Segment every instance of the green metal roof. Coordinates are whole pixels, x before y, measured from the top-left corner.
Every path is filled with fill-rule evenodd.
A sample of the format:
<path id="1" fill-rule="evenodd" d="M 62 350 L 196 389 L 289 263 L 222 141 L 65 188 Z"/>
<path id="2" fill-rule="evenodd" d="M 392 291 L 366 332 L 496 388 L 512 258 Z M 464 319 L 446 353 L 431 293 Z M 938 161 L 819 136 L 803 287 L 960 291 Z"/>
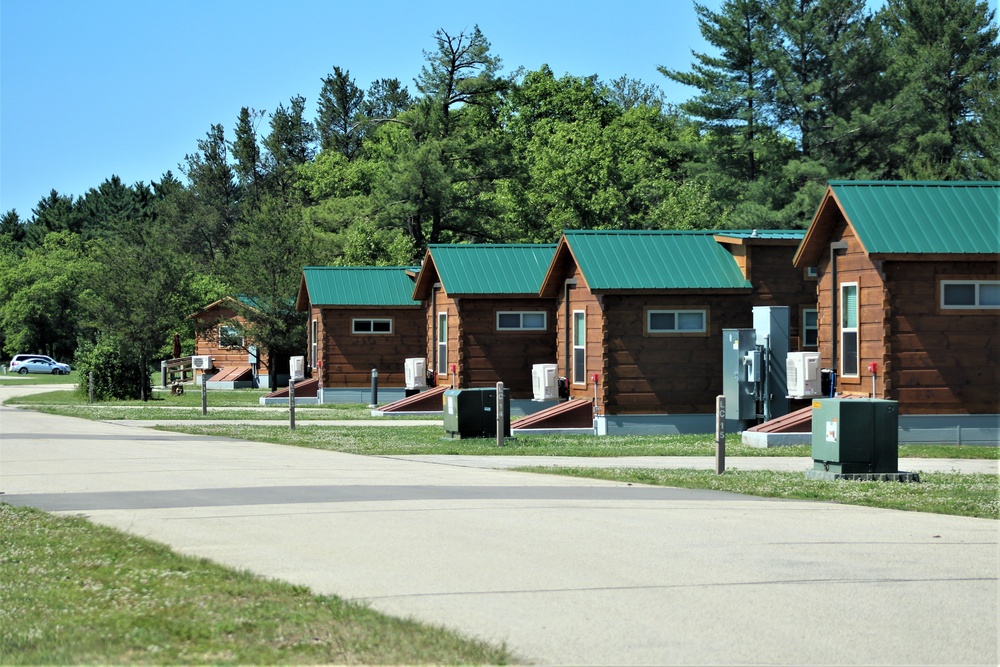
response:
<path id="1" fill-rule="evenodd" d="M 733 256 L 714 240 L 714 235 L 724 233 L 715 231 L 580 231 L 564 231 L 564 236 L 578 265 L 591 289 L 598 290 L 677 289 L 748 289 L 752 286 L 744 277 Z"/>
<path id="2" fill-rule="evenodd" d="M 314 305 L 357 306 L 415 306 L 421 303 L 412 299 L 414 283 L 407 271 L 416 272 L 420 267 L 304 267 L 303 276 L 310 302 Z"/>
<path id="3" fill-rule="evenodd" d="M 714 236 L 740 239 L 757 238 L 771 240 L 784 240 L 801 241 L 806 234 L 806 230 L 790 229 L 775 230 L 755 229 L 742 229 L 738 230 L 722 230 L 713 232 Z"/>
<path id="4" fill-rule="evenodd" d="M 428 249 L 445 292 L 450 295 L 477 294 L 517 295 L 538 293 L 556 248 L 556 244 L 431 244 Z"/>
<path id="5" fill-rule="evenodd" d="M 865 249 L 869 253 L 935 253 L 952 254 L 1000 252 L 1000 182 L 882 181 L 830 181 L 830 188 Z"/>

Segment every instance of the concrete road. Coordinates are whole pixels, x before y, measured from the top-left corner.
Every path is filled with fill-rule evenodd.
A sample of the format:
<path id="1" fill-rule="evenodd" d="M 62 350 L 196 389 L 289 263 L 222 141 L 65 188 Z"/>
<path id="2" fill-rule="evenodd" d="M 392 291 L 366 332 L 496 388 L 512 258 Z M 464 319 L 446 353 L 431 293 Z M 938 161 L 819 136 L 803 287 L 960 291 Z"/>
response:
<path id="1" fill-rule="evenodd" d="M 140 428 L 37 414 L 0 407 L 0 489 L 6 502 L 75 514 L 171 545 L 175 550 L 311 587 L 315 591 L 368 602 L 381 611 L 445 625 L 493 641 L 503 641 L 526 660 L 546 664 L 655 665 L 678 664 L 990 664 L 998 663 L 998 521 L 803 502 L 758 499 L 722 493 L 647 487 L 381 457 L 365 457 L 265 444 L 164 433 Z"/>

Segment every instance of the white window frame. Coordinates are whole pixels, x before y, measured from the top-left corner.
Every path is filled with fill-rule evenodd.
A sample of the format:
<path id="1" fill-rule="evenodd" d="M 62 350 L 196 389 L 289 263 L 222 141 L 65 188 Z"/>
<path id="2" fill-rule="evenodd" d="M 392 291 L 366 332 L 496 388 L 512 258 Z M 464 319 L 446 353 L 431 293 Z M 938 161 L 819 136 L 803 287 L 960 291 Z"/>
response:
<path id="1" fill-rule="evenodd" d="M 496 311 L 496 330 L 508 332 L 521 331 L 544 331 L 548 329 L 548 324 L 547 313 L 544 311 Z M 526 315 L 540 315 L 542 318 L 542 326 L 528 326 L 524 324 Z M 501 326 L 501 316 L 509 316 L 515 314 L 518 318 L 518 326 Z"/>
<path id="2" fill-rule="evenodd" d="M 437 312 L 437 339 L 435 343 L 437 346 L 437 371 L 438 375 L 448 376 L 448 313 L 444 311 Z"/>
<path id="3" fill-rule="evenodd" d="M 311 368 L 317 368 L 318 354 L 318 319 L 312 319 L 311 324 L 310 336 L 311 338 L 311 351 L 310 349 L 311 357 Z"/>
<path id="4" fill-rule="evenodd" d="M 243 336 L 239 334 L 238 330 L 234 327 L 227 325 L 220 324 L 218 327 L 218 347 L 226 349 L 232 349 L 243 348 L 245 340 Z M 238 344 L 232 345 L 224 345 L 222 342 L 228 338 L 233 341 L 238 341 Z"/>
<path id="5" fill-rule="evenodd" d="M 801 348 L 814 348 L 818 349 L 818 334 L 819 330 L 818 309 L 810 308 L 806 308 L 801 310 Z M 810 312 L 815 315 L 815 324 L 811 327 L 807 325 L 807 316 Z M 815 343 L 809 344 L 807 341 L 807 331 L 814 331 Z"/>
<path id="6" fill-rule="evenodd" d="M 587 383 L 586 364 L 586 310 L 573 310 L 572 315 L 571 337 L 572 351 L 572 379 L 573 384 L 581 384 L 585 385 Z M 582 320 L 582 327 L 578 321 L 578 315 Z M 578 332 L 582 342 L 578 344 Z"/>
<path id="7" fill-rule="evenodd" d="M 703 334 L 707 332 L 708 322 L 708 314 L 706 309 L 661 309 L 651 308 L 646 311 L 646 333 L 654 335 L 667 334 L 667 335 L 688 334 Z M 701 319 L 701 326 L 697 329 L 681 329 L 677 327 L 681 314 L 692 314 L 692 313 L 700 315 Z M 670 329 L 654 329 L 652 323 L 653 315 L 670 314 L 674 316 L 674 328 Z"/>
<path id="8" fill-rule="evenodd" d="M 391 335 L 393 332 L 393 318 L 352 318 L 352 334 L 357 335 Z M 388 323 L 389 327 L 389 331 L 374 331 L 375 323 Z M 367 331 L 358 331 L 358 323 L 367 322 L 371 330 Z"/>
<path id="9" fill-rule="evenodd" d="M 981 287 L 984 285 L 1000 285 L 1000 281 L 994 280 L 940 280 L 940 306 L 942 310 L 987 310 L 1000 309 L 1000 304 L 981 304 Z M 950 285 L 974 285 L 975 289 L 974 304 L 946 304 L 946 287 Z"/>
<path id="10" fill-rule="evenodd" d="M 860 288 L 857 282 L 840 284 L 840 324 L 839 328 L 840 346 L 840 357 L 839 361 L 840 369 L 840 377 L 853 378 L 860 377 Z M 856 367 L 853 372 L 846 372 L 845 366 L 847 346 L 845 341 L 846 335 L 852 333 L 855 337 L 854 355 Z M 855 295 L 854 320 L 855 324 L 852 328 L 847 326 L 848 316 L 847 300 L 845 295 L 846 289 L 854 287 Z"/>

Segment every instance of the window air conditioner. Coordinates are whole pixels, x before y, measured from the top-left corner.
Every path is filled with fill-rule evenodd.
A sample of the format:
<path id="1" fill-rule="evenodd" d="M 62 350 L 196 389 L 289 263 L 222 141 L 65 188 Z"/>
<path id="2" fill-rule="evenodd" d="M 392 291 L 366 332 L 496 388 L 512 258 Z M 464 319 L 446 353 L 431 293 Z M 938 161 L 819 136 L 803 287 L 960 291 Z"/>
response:
<path id="1" fill-rule="evenodd" d="M 305 375 L 304 370 L 304 356 L 294 356 L 289 358 L 290 376 L 291 381 L 298 381 L 304 379 Z"/>
<path id="2" fill-rule="evenodd" d="M 537 401 L 554 399 L 558 398 L 557 364 L 534 364 L 532 367 L 532 376 L 533 400 Z"/>
<path id="3" fill-rule="evenodd" d="M 787 382 L 788 394 L 790 398 L 811 398 L 822 395 L 819 352 L 789 352 L 787 356 Z"/>
<path id="4" fill-rule="evenodd" d="M 427 387 L 426 376 L 426 360 L 423 358 L 406 358 L 404 367 L 405 373 L 405 385 L 406 389 L 415 389 Z"/>
<path id="5" fill-rule="evenodd" d="M 192 365 L 194 369 L 205 371 L 213 368 L 212 357 L 208 355 L 201 355 L 197 356 L 192 356 Z"/>

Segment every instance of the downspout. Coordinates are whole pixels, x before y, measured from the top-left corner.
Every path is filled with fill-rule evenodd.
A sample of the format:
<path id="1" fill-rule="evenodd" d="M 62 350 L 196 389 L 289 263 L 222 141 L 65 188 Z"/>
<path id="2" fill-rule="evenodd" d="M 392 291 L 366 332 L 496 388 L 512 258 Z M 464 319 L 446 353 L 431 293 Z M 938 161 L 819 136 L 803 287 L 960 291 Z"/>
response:
<path id="1" fill-rule="evenodd" d="M 839 377 L 838 341 L 839 321 L 839 290 L 837 257 L 848 249 L 847 241 L 838 241 L 830 243 L 831 285 L 831 369 L 834 375 L 831 381 L 831 397 L 836 396 L 836 381 Z"/>
<path id="2" fill-rule="evenodd" d="M 434 373 L 435 385 L 437 384 L 437 378 L 439 369 L 438 360 L 438 344 L 437 335 L 438 317 L 436 303 L 436 299 L 437 293 L 440 287 L 440 283 L 436 283 L 432 285 L 431 296 L 430 313 L 432 322 L 431 331 L 431 365 Z"/>
<path id="3" fill-rule="evenodd" d="M 572 319 L 572 313 L 569 295 L 571 286 L 576 284 L 576 280 L 570 280 L 564 281 L 564 303 L 565 327 L 564 356 L 567 384 L 568 388 L 572 387 L 572 370 L 571 366 L 572 352 L 572 328 L 573 324 Z"/>

